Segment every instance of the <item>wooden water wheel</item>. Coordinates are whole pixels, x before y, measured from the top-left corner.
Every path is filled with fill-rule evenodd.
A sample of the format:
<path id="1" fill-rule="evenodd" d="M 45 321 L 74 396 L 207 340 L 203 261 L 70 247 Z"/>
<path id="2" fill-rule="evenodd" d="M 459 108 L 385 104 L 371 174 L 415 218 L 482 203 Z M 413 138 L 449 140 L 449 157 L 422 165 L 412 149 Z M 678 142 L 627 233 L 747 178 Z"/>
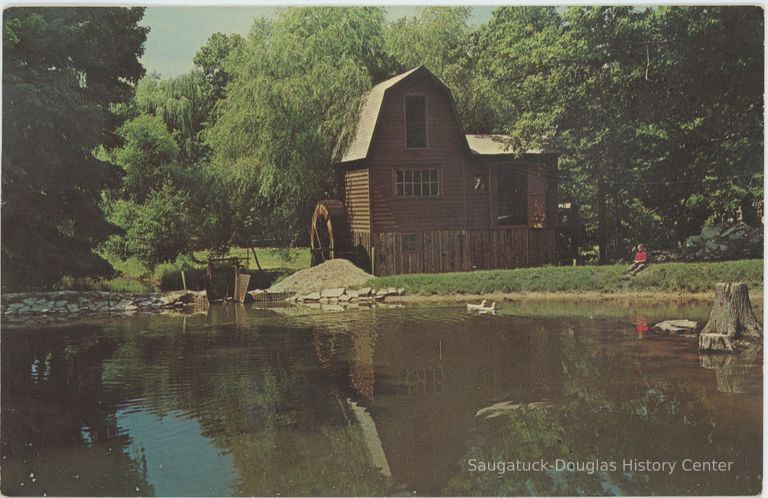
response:
<path id="1" fill-rule="evenodd" d="M 346 213 L 343 203 L 337 200 L 323 200 L 318 202 L 313 213 L 310 236 L 311 258 L 311 266 L 316 266 L 328 260 L 343 257 L 350 257 L 354 255 Z"/>

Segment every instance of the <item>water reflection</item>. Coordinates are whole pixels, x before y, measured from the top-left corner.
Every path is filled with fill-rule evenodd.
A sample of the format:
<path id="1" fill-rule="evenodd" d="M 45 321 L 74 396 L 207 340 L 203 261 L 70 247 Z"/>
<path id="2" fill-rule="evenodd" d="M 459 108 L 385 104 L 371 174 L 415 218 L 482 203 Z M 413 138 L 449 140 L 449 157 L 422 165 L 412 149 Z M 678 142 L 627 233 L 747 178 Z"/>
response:
<path id="1" fill-rule="evenodd" d="M 635 329 L 637 333 L 638 338 L 642 339 L 646 338 L 649 330 L 649 326 L 647 318 L 643 316 L 638 315 L 635 320 Z"/>
<path id="2" fill-rule="evenodd" d="M 660 310 L 607 310 L 598 303 L 569 317 L 547 318 L 532 310 L 505 307 L 497 317 L 471 316 L 458 307 L 424 307 L 332 313 L 293 308 L 275 310 L 221 306 L 187 317 L 153 316 L 48 329 L 4 331 L 2 354 L 2 492 L 12 495 L 372 495 L 413 493 L 434 495 L 585 494 L 749 494 L 761 489 L 761 351 L 731 359 L 697 357 L 695 339 L 657 336 L 647 328 Z M 735 461 L 733 473 L 568 472 L 564 471 L 472 472 L 469 460 L 563 460 L 680 459 L 689 457 Z"/>
<path id="3" fill-rule="evenodd" d="M 762 362 L 758 360 L 762 352 L 762 345 L 754 345 L 750 348 L 731 354 L 704 352 L 700 353 L 700 363 L 703 368 L 715 371 L 716 384 L 718 391 L 726 393 L 744 393 L 749 392 L 750 386 L 754 387 L 753 379 L 759 375 L 759 371 Z"/>
<path id="4" fill-rule="evenodd" d="M 217 450 L 213 441 L 203 435 L 203 429 L 198 421 L 179 412 L 172 412 L 159 416 L 144 408 L 125 407 L 117 409 L 116 416 L 118 430 L 127 436 L 129 443 L 122 449 L 131 459 L 140 463 L 147 481 L 151 483 L 154 494 L 162 496 L 229 496 L 234 491 L 234 482 L 237 476 L 231 456 Z M 177 441 L 183 441 L 183 447 L 178 446 Z"/>

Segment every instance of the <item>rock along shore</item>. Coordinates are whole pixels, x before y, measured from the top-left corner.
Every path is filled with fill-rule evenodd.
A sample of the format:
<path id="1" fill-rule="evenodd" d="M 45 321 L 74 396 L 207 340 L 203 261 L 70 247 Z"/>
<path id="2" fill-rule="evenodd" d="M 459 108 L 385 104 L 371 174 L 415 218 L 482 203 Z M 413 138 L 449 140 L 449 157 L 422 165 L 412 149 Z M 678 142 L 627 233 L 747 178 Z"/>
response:
<path id="1" fill-rule="evenodd" d="M 123 314 L 130 315 L 141 312 L 161 312 L 181 308 L 186 305 L 206 300 L 204 292 L 186 292 L 134 294 L 92 291 L 52 291 L 40 293 L 4 295 L 0 309 L 4 321 L 19 322 L 61 320 L 76 318 L 83 314 Z"/>
<path id="2" fill-rule="evenodd" d="M 282 294 L 289 294 L 284 300 L 299 304 L 338 304 L 343 306 L 351 304 L 362 304 L 380 302 L 389 297 L 396 296 L 403 296 L 405 293 L 404 289 L 389 288 L 376 290 L 369 287 L 355 289 L 340 287 L 333 287 L 310 292 L 303 295 L 297 295 L 294 293 L 277 293 L 271 290 L 256 290 L 248 292 L 249 297 L 256 302 L 261 302 L 267 300 L 272 296 L 276 295 L 282 298 Z"/>

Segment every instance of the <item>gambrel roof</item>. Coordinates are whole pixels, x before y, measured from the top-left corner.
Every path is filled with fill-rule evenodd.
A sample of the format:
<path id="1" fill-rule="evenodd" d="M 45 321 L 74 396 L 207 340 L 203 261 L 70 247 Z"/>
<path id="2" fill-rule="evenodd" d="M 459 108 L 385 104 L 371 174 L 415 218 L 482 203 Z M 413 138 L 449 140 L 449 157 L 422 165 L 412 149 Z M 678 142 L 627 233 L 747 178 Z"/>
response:
<path id="1" fill-rule="evenodd" d="M 410 77 L 419 73 L 426 74 L 447 91 L 450 97 L 457 123 L 461 126 L 450 89 L 438 78 L 424 66 L 420 66 L 411 70 L 384 81 L 374 86 L 364 98 L 360 113 L 354 138 L 345 151 L 340 162 L 348 162 L 366 158 L 369 150 L 378 121 L 381 108 L 387 90 Z"/>
<path id="2" fill-rule="evenodd" d="M 408 78 L 420 73 L 426 75 L 432 79 L 448 93 L 455 118 L 460 130 L 462 127 L 451 91 L 445 84 L 424 66 L 420 66 L 411 70 L 379 83 L 372 88 L 364 97 L 358 118 L 355 134 L 350 144 L 346 148 L 340 161 L 342 163 L 354 161 L 367 158 L 378 121 L 383 101 L 387 91 Z M 505 149 L 505 135 L 466 135 L 462 133 L 463 141 L 468 153 L 475 155 L 502 155 L 515 154 L 510 150 Z M 526 151 L 526 154 L 536 154 L 551 153 L 550 151 L 536 150 Z"/>
<path id="3" fill-rule="evenodd" d="M 354 138 L 345 151 L 343 156 L 341 162 L 347 162 L 366 158 L 368 152 L 384 97 L 386 91 L 404 79 L 416 72 L 420 68 L 415 68 L 411 70 L 384 81 L 374 86 L 365 97 L 360 112 Z"/>

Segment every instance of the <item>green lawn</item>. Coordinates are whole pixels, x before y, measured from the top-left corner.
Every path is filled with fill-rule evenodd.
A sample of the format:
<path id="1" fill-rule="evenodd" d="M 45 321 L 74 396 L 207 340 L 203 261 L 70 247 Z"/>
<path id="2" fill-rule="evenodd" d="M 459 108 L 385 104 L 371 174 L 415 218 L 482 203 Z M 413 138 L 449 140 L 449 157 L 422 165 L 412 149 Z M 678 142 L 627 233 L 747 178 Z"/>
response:
<path id="1" fill-rule="evenodd" d="M 256 253 L 262 269 L 287 269 L 295 271 L 310 267 L 310 253 L 309 248 L 256 248 Z M 233 248 L 229 251 L 228 256 L 234 256 L 242 258 L 246 258 L 246 252 L 250 257 L 250 269 L 257 269 L 251 250 L 244 248 Z M 208 256 L 208 251 L 195 251 L 195 257 L 200 260 L 205 260 Z"/>
<path id="2" fill-rule="evenodd" d="M 371 285 L 376 288 L 392 287 L 403 288 L 410 294 L 425 295 L 480 294 L 496 292 L 644 292 L 707 292 L 712 290 L 715 283 L 727 281 L 739 281 L 747 283 L 751 289 L 763 290 L 763 260 L 742 260 L 716 263 L 675 263 L 653 264 L 634 277 L 627 278 L 623 273 L 628 265 L 622 264 L 602 266 L 553 267 L 432 274 L 403 275 L 383 277 L 371 281 Z"/>
<path id="3" fill-rule="evenodd" d="M 739 281 L 747 283 L 751 289 L 763 291 L 763 260 L 742 260 L 716 263 L 673 263 L 653 264 L 633 278 L 627 278 L 623 273 L 628 265 L 622 264 L 602 266 L 552 267 L 431 274 L 401 275 L 377 278 L 370 282 L 374 288 L 390 287 L 403 288 L 411 295 L 481 294 L 499 292 L 604 292 L 608 293 L 627 292 L 710 292 L 716 282 Z M 161 287 L 164 291 L 180 287 L 180 271 L 187 269 L 188 284 L 194 277 L 202 275 L 205 266 L 193 263 L 189 260 L 158 266 L 152 274 L 133 258 L 124 261 L 108 257 L 109 262 L 122 274 L 113 279 L 96 281 L 90 279 L 64 282 L 66 288 L 86 290 L 107 290 L 119 292 L 142 292 Z M 305 248 L 278 249 L 256 248 L 261 267 L 273 278 L 279 279 L 290 273 L 309 267 L 309 250 Z M 246 248 L 233 248 L 228 255 L 245 257 Z M 208 255 L 206 251 L 197 251 L 194 256 L 199 260 L 205 260 Z M 256 270 L 255 261 L 250 257 L 250 270 Z"/>

